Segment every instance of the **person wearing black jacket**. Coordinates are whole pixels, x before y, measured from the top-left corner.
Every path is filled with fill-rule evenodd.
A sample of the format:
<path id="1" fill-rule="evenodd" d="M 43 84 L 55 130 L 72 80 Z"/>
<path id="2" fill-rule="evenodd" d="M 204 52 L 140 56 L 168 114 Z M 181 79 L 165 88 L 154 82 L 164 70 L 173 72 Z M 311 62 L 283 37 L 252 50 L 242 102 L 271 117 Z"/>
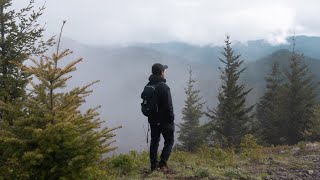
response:
<path id="1" fill-rule="evenodd" d="M 161 63 L 157 63 L 152 66 L 152 74 L 149 78 L 149 82 L 148 85 L 153 85 L 157 84 L 155 91 L 157 101 L 157 105 L 158 111 L 147 118 L 150 124 L 151 130 L 150 158 L 151 170 L 154 170 L 158 168 L 162 169 L 167 168 L 167 162 L 171 153 L 174 142 L 174 133 L 175 129 L 174 124 L 174 114 L 171 95 L 170 89 L 166 83 L 166 79 L 164 77 L 164 70 L 168 68 L 168 66 L 160 64 Z M 160 158 L 160 162 L 158 162 L 157 154 L 161 133 L 164 139 L 164 146 Z"/>

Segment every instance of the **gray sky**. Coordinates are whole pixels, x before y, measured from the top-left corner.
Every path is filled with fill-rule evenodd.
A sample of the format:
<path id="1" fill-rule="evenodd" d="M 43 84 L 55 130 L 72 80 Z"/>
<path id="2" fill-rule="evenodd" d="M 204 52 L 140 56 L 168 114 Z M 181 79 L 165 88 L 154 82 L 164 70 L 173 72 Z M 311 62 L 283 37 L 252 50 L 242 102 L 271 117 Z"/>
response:
<path id="1" fill-rule="evenodd" d="M 67 20 L 67 24 L 65 28 L 64 35 L 78 41 L 83 43 L 101 45 L 137 43 L 144 42 L 157 42 L 180 41 L 189 43 L 202 45 L 207 44 L 222 44 L 226 33 L 230 34 L 233 40 L 242 41 L 260 39 L 266 39 L 271 43 L 283 43 L 286 36 L 292 35 L 294 30 L 297 35 L 301 34 L 308 35 L 320 35 L 320 0 L 242 0 L 240 1 L 232 0 L 120 0 L 46 0 L 46 10 L 40 22 L 46 22 L 47 31 L 47 35 L 58 34 L 62 20 Z M 22 7 L 29 0 L 13 0 L 14 7 Z M 35 0 L 39 5 L 44 3 L 45 0 Z"/>

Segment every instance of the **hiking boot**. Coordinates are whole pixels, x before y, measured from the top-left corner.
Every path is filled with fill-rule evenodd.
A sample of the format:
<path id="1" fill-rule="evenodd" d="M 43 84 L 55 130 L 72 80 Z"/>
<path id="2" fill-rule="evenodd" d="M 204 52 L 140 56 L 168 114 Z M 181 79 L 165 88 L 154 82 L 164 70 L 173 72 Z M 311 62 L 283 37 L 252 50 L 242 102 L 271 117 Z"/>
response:
<path id="1" fill-rule="evenodd" d="M 151 171 L 154 171 L 159 169 L 159 164 L 158 163 L 154 163 L 152 164 L 151 165 Z"/>
<path id="2" fill-rule="evenodd" d="M 164 172 L 165 172 L 165 173 L 169 171 L 169 169 L 167 165 L 168 164 L 162 161 L 160 161 L 159 164 L 159 169 Z"/>
<path id="3" fill-rule="evenodd" d="M 169 169 L 167 165 L 159 167 L 160 170 L 164 172 L 167 172 Z"/>
<path id="4" fill-rule="evenodd" d="M 162 165 L 164 166 L 159 167 L 160 171 L 166 174 L 175 174 L 176 172 L 174 169 L 170 168 L 166 165 Z"/>
<path id="5" fill-rule="evenodd" d="M 163 167 L 167 167 L 167 163 L 161 160 L 159 163 L 159 167 L 162 168 Z"/>

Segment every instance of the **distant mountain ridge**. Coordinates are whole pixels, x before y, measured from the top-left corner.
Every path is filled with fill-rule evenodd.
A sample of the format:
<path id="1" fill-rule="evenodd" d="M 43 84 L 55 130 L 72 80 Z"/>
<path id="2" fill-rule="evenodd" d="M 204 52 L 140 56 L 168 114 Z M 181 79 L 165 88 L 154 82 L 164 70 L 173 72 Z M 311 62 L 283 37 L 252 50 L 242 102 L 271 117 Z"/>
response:
<path id="1" fill-rule="evenodd" d="M 139 44 L 135 45 L 149 48 L 157 50 L 166 53 L 183 57 L 193 62 L 206 63 L 210 62 L 215 63 L 214 61 L 218 60 L 217 57 L 221 56 L 222 46 L 214 46 L 210 45 L 202 46 L 191 45 L 186 43 L 176 42 L 170 42 L 168 43 L 161 43 Z M 265 40 L 253 40 L 243 43 L 235 41 L 233 45 L 235 52 L 241 54 L 244 59 L 249 62 L 257 60 L 266 56 L 276 51 L 281 49 L 285 49 L 292 50 L 292 37 L 288 37 L 287 40 L 288 44 L 272 45 Z M 296 51 L 303 53 L 307 56 L 318 59 L 320 59 L 320 37 L 312 36 L 295 36 L 296 44 Z"/>
<path id="2" fill-rule="evenodd" d="M 140 150 L 149 148 L 145 142 L 147 126 L 147 121 L 140 111 L 140 106 L 141 100 L 140 96 L 142 89 L 147 82 L 150 74 L 152 64 L 158 62 L 166 64 L 170 67 L 166 72 L 167 82 L 171 89 L 176 117 L 176 123 L 181 122 L 181 109 L 183 108 L 185 99 L 184 90 L 188 76 L 188 69 L 191 64 L 194 73 L 194 77 L 197 81 L 196 85 L 200 90 L 206 104 L 204 110 L 208 107 L 210 109 L 216 106 L 217 99 L 216 97 L 219 91 L 220 83 L 219 77 L 220 73 L 218 67 L 220 64 L 219 59 L 223 46 L 199 46 L 176 42 L 144 44 L 137 44 L 123 47 L 117 46 L 95 46 L 85 45 L 73 40 L 66 38 L 62 39 L 61 49 L 67 48 L 73 50 L 74 54 L 67 58 L 71 60 L 78 57 L 84 57 L 84 62 L 80 63 L 73 75 L 70 86 L 71 87 L 84 85 L 94 80 L 100 79 L 102 82 L 95 86 L 93 95 L 88 98 L 85 107 L 94 107 L 102 104 L 101 117 L 107 121 L 106 125 L 111 126 L 122 125 L 123 127 L 117 134 L 118 144 L 120 148 L 118 152 L 126 152 L 132 149 L 136 149 Z M 245 66 L 248 67 L 242 77 L 242 81 L 245 83 L 247 88 L 254 88 L 250 94 L 249 103 L 254 104 L 261 96 L 265 87 L 264 76 L 268 73 L 271 68 L 271 63 L 275 60 L 280 60 L 285 64 L 290 56 L 291 44 L 286 44 L 273 46 L 263 40 L 249 41 L 245 44 L 237 42 L 234 42 L 233 46 L 236 54 L 242 54 L 241 58 L 245 59 Z M 296 50 L 305 54 L 306 63 L 310 65 L 310 69 L 315 75 L 317 80 L 320 81 L 320 50 L 320 37 L 296 36 Z"/>

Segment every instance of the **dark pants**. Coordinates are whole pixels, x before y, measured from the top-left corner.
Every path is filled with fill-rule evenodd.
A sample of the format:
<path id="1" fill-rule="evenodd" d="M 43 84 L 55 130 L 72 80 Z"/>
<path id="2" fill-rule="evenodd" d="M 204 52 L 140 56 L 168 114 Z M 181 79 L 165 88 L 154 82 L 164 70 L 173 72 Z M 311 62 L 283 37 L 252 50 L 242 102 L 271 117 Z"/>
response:
<path id="1" fill-rule="evenodd" d="M 154 125 L 150 125 L 151 129 L 151 135 L 150 154 L 150 159 L 151 167 L 157 166 L 158 162 L 157 155 L 160 138 L 161 133 L 164 139 L 164 146 L 161 155 L 161 160 L 159 164 L 161 166 L 166 166 L 166 164 L 168 160 L 171 153 L 174 142 L 174 129 L 175 131 L 174 123 L 164 123 L 166 124 Z"/>

